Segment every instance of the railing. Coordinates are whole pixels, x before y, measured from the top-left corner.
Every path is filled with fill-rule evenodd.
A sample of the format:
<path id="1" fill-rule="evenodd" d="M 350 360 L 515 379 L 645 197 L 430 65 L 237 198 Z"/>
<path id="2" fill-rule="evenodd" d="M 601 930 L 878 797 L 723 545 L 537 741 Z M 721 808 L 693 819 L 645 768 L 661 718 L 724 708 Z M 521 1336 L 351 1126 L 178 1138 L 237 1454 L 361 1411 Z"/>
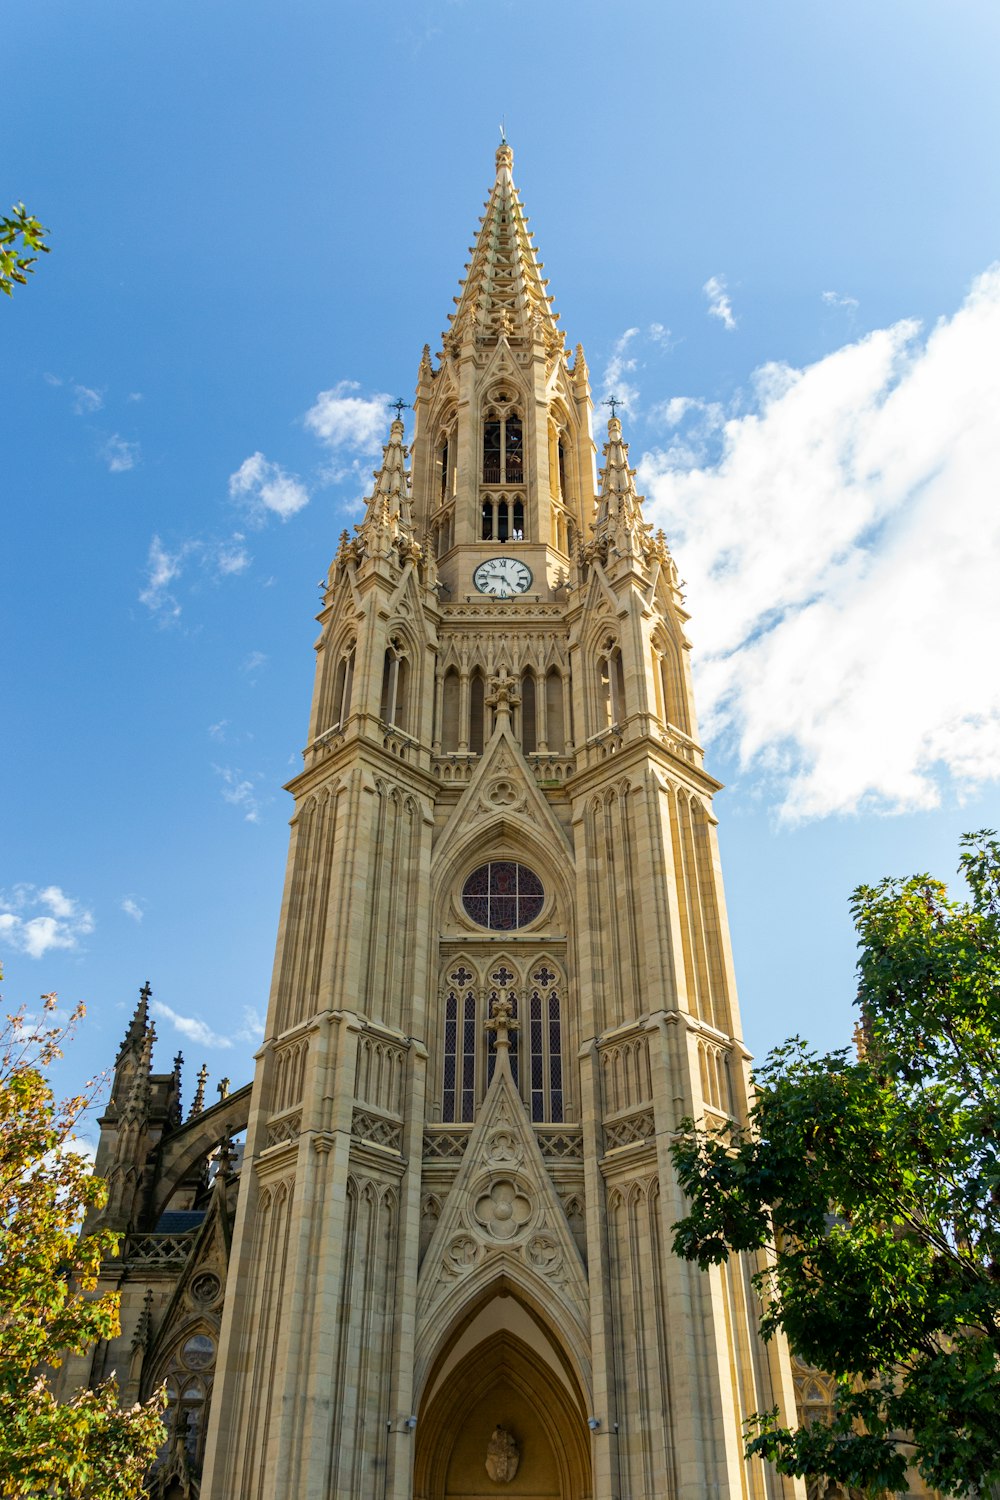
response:
<path id="1" fill-rule="evenodd" d="M 124 1258 L 134 1264 L 169 1266 L 180 1266 L 186 1263 L 194 1242 L 195 1231 L 188 1231 L 180 1234 L 164 1234 L 130 1235 L 126 1242 Z"/>

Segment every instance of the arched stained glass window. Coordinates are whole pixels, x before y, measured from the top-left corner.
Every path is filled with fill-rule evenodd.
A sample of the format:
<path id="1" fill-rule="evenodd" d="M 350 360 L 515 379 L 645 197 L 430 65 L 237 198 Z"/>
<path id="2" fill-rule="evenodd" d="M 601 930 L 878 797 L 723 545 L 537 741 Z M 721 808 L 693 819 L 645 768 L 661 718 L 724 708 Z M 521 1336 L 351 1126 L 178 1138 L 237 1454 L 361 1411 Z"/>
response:
<path id="1" fill-rule="evenodd" d="M 512 861 L 494 861 L 480 866 L 467 877 L 462 892 L 463 907 L 471 920 L 483 927 L 501 931 L 519 928 L 531 922 L 540 914 L 544 901 L 544 889 L 538 876 L 528 868 Z"/>
<path id="2" fill-rule="evenodd" d="M 474 991 L 455 988 L 448 991 L 445 1004 L 445 1035 L 442 1112 L 444 1122 L 470 1122 L 474 1119 L 476 1094 L 476 1043 L 477 1039 L 476 996 Z"/>
<path id="3" fill-rule="evenodd" d="M 563 1122 L 564 1105 L 560 994 L 557 987 L 558 975 L 543 962 L 531 976 L 534 983 L 528 999 L 528 1040 L 526 1065 L 529 1071 L 530 1110 L 532 1121 Z"/>

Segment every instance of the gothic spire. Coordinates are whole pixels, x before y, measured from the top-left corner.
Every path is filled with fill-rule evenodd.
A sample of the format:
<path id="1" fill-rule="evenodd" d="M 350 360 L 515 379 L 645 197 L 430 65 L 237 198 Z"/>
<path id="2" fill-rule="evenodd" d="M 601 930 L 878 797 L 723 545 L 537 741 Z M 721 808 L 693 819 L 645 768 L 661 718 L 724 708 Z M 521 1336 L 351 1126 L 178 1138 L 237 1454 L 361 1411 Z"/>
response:
<path id="1" fill-rule="evenodd" d="M 629 445 L 623 441 L 621 420 L 613 414 L 608 423 L 608 440 L 603 449 L 605 464 L 599 471 L 600 491 L 592 547 L 605 561 L 610 557 L 645 557 L 650 551 L 649 539 L 653 528 L 642 519 L 642 497 L 637 494 L 634 481 L 635 471 L 628 463 Z"/>
<path id="2" fill-rule="evenodd" d="M 457 347 L 467 338 L 492 342 L 503 336 L 513 340 L 528 340 L 540 335 L 549 351 L 561 350 L 563 342 L 541 272 L 543 268 L 529 234 L 528 225 L 512 176 L 513 152 L 505 140 L 496 152 L 496 177 L 467 270 L 455 313 L 450 316 L 451 329 L 444 335 L 446 347 Z"/>
<path id="3" fill-rule="evenodd" d="M 121 1062 L 126 1054 L 142 1044 L 149 1027 L 149 1003 L 152 993 L 148 978 L 138 993 L 140 997 L 116 1059 L 116 1065 Z"/>
<path id="4" fill-rule="evenodd" d="M 153 1046 L 156 1039 L 155 1026 L 150 1024 L 146 1030 L 141 1043 L 136 1070 L 122 1114 L 123 1121 L 142 1121 L 146 1116 L 150 1099 L 150 1080 L 152 1065 Z"/>
<path id="5" fill-rule="evenodd" d="M 404 426 L 400 413 L 391 422 L 389 442 L 383 446 L 383 460 L 380 468 L 373 473 L 374 487 L 367 501 L 364 521 L 355 528 L 366 552 L 373 556 L 387 556 L 395 544 L 413 542 L 412 498 L 410 488 L 410 471 L 405 467 L 410 450 L 403 444 Z"/>

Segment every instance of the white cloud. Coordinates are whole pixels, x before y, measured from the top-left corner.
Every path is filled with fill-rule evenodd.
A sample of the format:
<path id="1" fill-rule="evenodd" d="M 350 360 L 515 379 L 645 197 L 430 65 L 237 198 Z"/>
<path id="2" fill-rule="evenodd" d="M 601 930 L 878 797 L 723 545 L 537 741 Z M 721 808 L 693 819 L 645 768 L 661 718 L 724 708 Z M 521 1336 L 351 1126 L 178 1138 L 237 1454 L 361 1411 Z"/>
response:
<path id="1" fill-rule="evenodd" d="M 165 620 L 174 619 L 180 615 L 181 608 L 169 587 L 180 577 L 185 557 L 190 550 L 190 544 L 185 543 L 175 552 L 171 553 L 164 546 L 159 535 L 154 535 L 151 541 L 147 561 L 147 580 L 145 588 L 140 592 L 139 598 L 152 612 Z"/>
<path id="2" fill-rule="evenodd" d="M 249 676 L 254 674 L 263 666 L 268 662 L 268 655 L 258 650 L 249 653 L 243 661 L 240 669 L 243 674 Z"/>
<path id="3" fill-rule="evenodd" d="M 75 949 L 80 939 L 94 931 L 93 915 L 56 885 L 41 888 L 25 883 L 16 885 L 10 892 L 0 894 L 0 939 L 16 950 L 38 959 L 52 949 Z"/>
<path id="4" fill-rule="evenodd" d="M 188 564 L 194 562 L 204 574 L 216 581 L 241 574 L 250 566 L 252 559 L 245 547 L 243 533 L 236 532 L 230 539 L 223 541 L 188 538 L 171 551 L 165 545 L 158 534 L 151 539 L 147 561 L 147 580 L 138 597 L 163 626 L 177 621 L 181 613 L 181 605 L 172 586 L 178 582 Z"/>
<path id="5" fill-rule="evenodd" d="M 222 779 L 222 798 L 229 804 L 242 810 L 245 822 L 259 823 L 260 819 L 261 805 L 255 790 L 255 782 L 261 779 L 259 774 L 253 777 L 248 776 L 238 769 L 216 765 L 212 768 Z"/>
<path id="6" fill-rule="evenodd" d="M 227 719 L 223 719 L 209 726 L 208 731 L 210 737 L 215 740 L 222 741 L 225 739 L 225 731 L 229 722 Z"/>
<path id="7" fill-rule="evenodd" d="M 606 404 L 608 398 L 613 397 L 626 410 L 633 410 L 638 402 L 639 390 L 630 378 L 636 370 L 638 361 L 630 347 L 640 332 L 639 327 L 630 327 L 615 342 L 605 369 L 602 385 L 603 399 L 602 404 Z"/>
<path id="8" fill-rule="evenodd" d="M 111 473 L 127 472 L 132 469 L 140 459 L 140 446 L 138 442 L 126 441 L 115 432 L 107 439 L 102 449 L 102 454 Z"/>
<path id="9" fill-rule="evenodd" d="M 190 1040 L 204 1046 L 219 1049 L 229 1049 L 232 1045 L 231 1038 L 214 1032 L 205 1022 L 196 1017 L 182 1015 L 160 1001 L 152 1000 L 150 1006 L 154 1016 L 167 1022 L 179 1032 Z"/>
<path id="10" fill-rule="evenodd" d="M 270 512 L 285 521 L 308 504 L 310 496 L 306 488 L 297 476 L 287 474 L 278 464 L 270 462 L 259 450 L 246 459 L 229 478 L 229 495 L 244 503 L 251 519 L 261 524 Z"/>
<path id="11" fill-rule="evenodd" d="M 708 309 L 709 315 L 720 320 L 727 331 L 734 331 L 738 325 L 734 315 L 725 276 L 711 276 L 704 284 L 703 289 L 709 304 Z"/>
<path id="12" fill-rule="evenodd" d="M 131 896 L 126 896 L 121 901 L 120 905 L 122 912 L 128 916 L 138 924 L 142 922 L 144 916 L 144 912 L 142 904 Z"/>
<path id="13" fill-rule="evenodd" d="M 245 1007 L 243 1013 L 243 1023 L 241 1029 L 236 1034 L 236 1041 L 257 1042 L 263 1038 L 265 1027 L 264 1019 L 253 1007 Z"/>
<path id="14" fill-rule="evenodd" d="M 102 409 L 104 404 L 103 394 L 94 389 L 78 384 L 73 385 L 73 409 L 76 414 L 92 414 Z"/>
<path id="15" fill-rule="evenodd" d="M 391 397 L 383 393 L 377 393 L 370 397 L 359 396 L 360 385 L 356 381 L 342 380 L 332 388 L 319 393 L 314 404 L 303 418 L 306 427 L 329 448 L 354 450 L 364 453 L 377 453 L 387 436 L 389 423 L 388 408 Z"/>
<path id="16" fill-rule="evenodd" d="M 144 398 L 142 392 L 130 392 L 126 398 L 128 402 L 133 403 L 141 402 Z"/>
<path id="17" fill-rule="evenodd" d="M 215 556 L 215 566 L 220 576 L 231 576 L 240 574 L 250 566 L 252 559 L 244 544 L 244 536 L 240 533 L 236 533 L 228 542 L 219 544 Z"/>
<path id="18" fill-rule="evenodd" d="M 858 298 L 828 290 L 821 293 L 821 300 L 827 305 L 842 308 L 854 313 L 859 307 Z"/>
<path id="19" fill-rule="evenodd" d="M 782 817 L 792 820 L 870 809 L 893 813 L 936 806 L 948 785 L 958 792 L 1000 776 L 1000 610 L 997 606 L 996 559 L 1000 551 L 1000 509 L 995 498 L 1000 467 L 1000 265 L 978 278 L 963 306 L 926 336 L 912 320 L 870 334 L 802 370 L 770 365 L 757 372 L 744 410 L 717 423 L 693 462 L 677 458 L 681 445 L 645 456 L 641 469 L 652 521 L 666 525 L 689 589 L 705 735 L 734 742 L 743 766 L 777 778 Z"/>

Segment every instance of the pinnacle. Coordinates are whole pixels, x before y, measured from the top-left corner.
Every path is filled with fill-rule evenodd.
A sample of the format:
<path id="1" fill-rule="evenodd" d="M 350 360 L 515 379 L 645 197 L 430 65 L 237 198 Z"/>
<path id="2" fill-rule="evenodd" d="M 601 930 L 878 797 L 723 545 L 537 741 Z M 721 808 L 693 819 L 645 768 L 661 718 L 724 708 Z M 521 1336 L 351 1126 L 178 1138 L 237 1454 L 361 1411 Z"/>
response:
<path id="1" fill-rule="evenodd" d="M 386 540 L 402 531 L 412 533 L 412 499 L 410 491 L 410 472 L 405 465 L 410 452 L 404 444 L 404 425 L 399 404 L 395 418 L 391 421 L 389 442 L 383 446 L 383 460 L 381 466 L 373 472 L 374 486 L 367 500 L 364 520 L 356 529 L 369 550 L 378 550 L 375 536 L 380 535 Z"/>
<path id="2" fill-rule="evenodd" d="M 149 1028 L 149 1003 L 152 996 L 152 991 L 147 978 L 139 993 L 140 997 L 119 1051 L 118 1057 L 116 1061 L 120 1062 L 127 1051 L 135 1045 L 142 1043 Z"/>

